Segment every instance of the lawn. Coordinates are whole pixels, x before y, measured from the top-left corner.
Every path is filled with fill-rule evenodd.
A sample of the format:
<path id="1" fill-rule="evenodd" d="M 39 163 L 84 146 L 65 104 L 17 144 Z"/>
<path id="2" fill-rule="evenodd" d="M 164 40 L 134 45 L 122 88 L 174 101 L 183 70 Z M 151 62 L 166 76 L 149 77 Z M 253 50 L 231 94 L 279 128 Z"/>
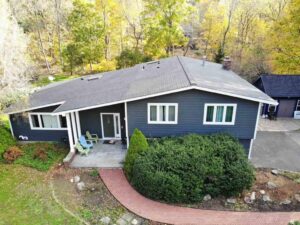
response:
<path id="1" fill-rule="evenodd" d="M 47 85 L 51 83 L 67 80 L 68 80 L 80 77 L 79 75 L 70 75 L 60 74 L 56 74 L 58 75 L 54 75 L 55 79 L 54 81 L 51 81 L 47 78 L 49 77 L 42 77 L 33 84 L 34 86 L 39 87 Z"/>
<path id="2" fill-rule="evenodd" d="M 49 185 L 47 173 L 37 171 L 37 170 L 18 165 L 8 165 L 0 163 L 0 219 L 0 225 L 8 224 L 21 225 L 49 224 L 53 225 L 57 224 L 71 224 L 73 225 L 80 224 L 77 220 L 68 214 L 52 199 L 51 192 Z"/>

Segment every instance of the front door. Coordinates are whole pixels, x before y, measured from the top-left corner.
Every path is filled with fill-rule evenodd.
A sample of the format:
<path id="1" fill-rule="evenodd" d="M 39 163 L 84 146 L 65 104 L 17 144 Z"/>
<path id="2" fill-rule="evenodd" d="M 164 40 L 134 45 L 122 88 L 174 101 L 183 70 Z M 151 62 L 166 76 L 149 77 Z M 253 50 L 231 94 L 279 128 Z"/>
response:
<path id="1" fill-rule="evenodd" d="M 120 114 L 118 113 L 101 113 L 101 120 L 102 134 L 102 138 L 105 139 L 117 139 L 121 138 L 120 125 Z"/>

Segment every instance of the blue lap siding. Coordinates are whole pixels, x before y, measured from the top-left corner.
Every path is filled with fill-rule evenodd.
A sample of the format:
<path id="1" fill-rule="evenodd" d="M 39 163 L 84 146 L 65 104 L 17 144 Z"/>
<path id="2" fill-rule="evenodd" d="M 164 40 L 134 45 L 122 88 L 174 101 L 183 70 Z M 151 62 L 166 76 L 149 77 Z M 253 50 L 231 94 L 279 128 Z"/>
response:
<path id="1" fill-rule="evenodd" d="M 250 144 L 250 139 L 252 139 L 254 135 L 257 113 L 259 103 L 227 96 L 195 90 L 191 90 L 162 96 L 131 102 L 128 103 L 128 125 L 129 135 L 133 134 L 133 129 L 138 128 L 148 137 L 158 137 L 180 135 L 191 133 L 205 134 L 220 133 L 228 133 L 239 139 L 244 140 L 241 141 L 244 146 L 249 148 Z M 236 118 L 234 125 L 204 125 L 203 122 L 204 107 L 205 103 L 233 103 L 237 104 Z M 147 117 L 147 103 L 178 103 L 178 124 L 148 124 Z"/>
<path id="2" fill-rule="evenodd" d="M 98 108 L 82 111 L 79 112 L 81 129 L 83 134 L 87 131 L 89 131 L 92 133 L 98 134 L 99 137 L 102 137 L 101 124 L 100 113 L 120 113 L 121 131 L 121 137 L 125 139 L 125 123 L 124 119 L 125 115 L 124 110 L 124 104 L 119 104 L 115 105 Z"/>
<path id="3" fill-rule="evenodd" d="M 10 114 L 10 119 L 14 134 L 14 135 L 18 140 L 20 135 L 27 137 L 28 137 L 28 141 L 47 141 L 64 142 L 68 140 L 68 137 L 67 130 L 32 130 L 30 126 L 28 114 L 28 112 L 23 112 L 25 113 L 19 113 L 11 115 Z M 52 107 L 48 107 L 35 110 L 29 112 L 51 112 L 58 106 L 54 106 Z"/>

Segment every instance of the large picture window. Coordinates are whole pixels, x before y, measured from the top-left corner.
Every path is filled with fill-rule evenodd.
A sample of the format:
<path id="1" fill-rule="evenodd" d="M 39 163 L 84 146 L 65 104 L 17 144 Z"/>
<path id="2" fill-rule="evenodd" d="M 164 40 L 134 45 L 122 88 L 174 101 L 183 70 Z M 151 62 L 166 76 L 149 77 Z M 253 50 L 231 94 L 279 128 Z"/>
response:
<path id="1" fill-rule="evenodd" d="M 178 104 L 176 103 L 148 103 L 148 123 L 151 124 L 177 124 Z"/>
<path id="2" fill-rule="evenodd" d="M 58 130 L 62 129 L 63 130 L 67 129 L 66 121 L 66 117 L 64 117 L 60 115 L 52 115 L 48 113 L 29 113 L 29 120 L 31 128 L 31 129 L 36 130 L 44 129 L 47 130 L 52 130 L 50 129 Z"/>
<path id="3" fill-rule="evenodd" d="M 236 104 L 205 104 L 204 111 L 204 115 L 203 124 L 222 125 L 234 125 L 235 121 L 236 109 Z"/>

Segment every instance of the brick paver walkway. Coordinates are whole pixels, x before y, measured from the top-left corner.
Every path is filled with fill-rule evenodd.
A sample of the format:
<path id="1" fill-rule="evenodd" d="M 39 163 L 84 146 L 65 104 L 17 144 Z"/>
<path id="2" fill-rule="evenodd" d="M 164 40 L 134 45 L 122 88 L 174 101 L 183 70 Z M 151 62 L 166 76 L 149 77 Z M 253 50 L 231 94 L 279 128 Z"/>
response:
<path id="1" fill-rule="evenodd" d="M 175 206 L 161 203 L 145 198 L 132 188 L 125 176 L 122 169 L 99 169 L 100 175 L 103 181 L 109 190 L 119 202 L 129 210 L 138 215 L 147 219 L 158 222 L 170 224 L 186 224 L 193 225 L 191 224 L 204 225 L 287 225 L 292 220 L 300 220 L 300 212 L 293 212 L 289 213 L 281 212 L 268 213 L 252 212 L 233 212 L 219 211 L 195 209 Z"/>

